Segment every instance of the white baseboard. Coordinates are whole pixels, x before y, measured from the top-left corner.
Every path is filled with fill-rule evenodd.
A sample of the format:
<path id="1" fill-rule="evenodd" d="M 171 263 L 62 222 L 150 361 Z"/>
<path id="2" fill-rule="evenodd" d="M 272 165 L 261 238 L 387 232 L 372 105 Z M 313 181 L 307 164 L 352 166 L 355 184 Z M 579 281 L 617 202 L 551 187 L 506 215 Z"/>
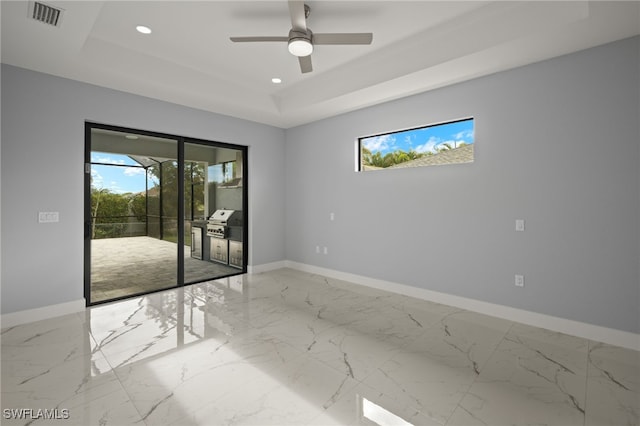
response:
<path id="1" fill-rule="evenodd" d="M 419 288 L 411 286 L 362 276 L 290 261 L 284 261 L 286 267 L 331 278 L 342 280 L 361 285 L 460 308 L 504 319 L 592 340 L 626 348 L 640 351 L 640 334 L 623 331 L 533 312 L 501 305 Z"/>
<path id="2" fill-rule="evenodd" d="M 247 268 L 247 272 L 250 274 L 256 274 L 270 271 L 285 268 L 286 266 L 286 261 L 279 261 L 270 263 L 252 266 L 250 264 Z"/>
<path id="3" fill-rule="evenodd" d="M 0 327 L 5 328 L 41 320 L 49 319 L 55 317 L 84 311 L 86 306 L 85 300 L 84 298 L 79 300 L 38 308 L 25 310 L 12 313 L 4 314 L 0 315 Z"/>

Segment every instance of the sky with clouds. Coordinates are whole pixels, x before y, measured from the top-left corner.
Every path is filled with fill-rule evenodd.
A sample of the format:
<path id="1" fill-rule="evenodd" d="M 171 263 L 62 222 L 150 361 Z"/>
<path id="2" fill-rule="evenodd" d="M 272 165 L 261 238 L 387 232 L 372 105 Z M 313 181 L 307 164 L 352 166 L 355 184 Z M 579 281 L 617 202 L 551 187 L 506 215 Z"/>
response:
<path id="1" fill-rule="evenodd" d="M 125 166 L 135 166 L 137 163 L 125 155 L 111 154 L 96 152 L 91 152 L 91 163 L 101 163 L 119 165 L 123 167 L 114 167 L 103 165 L 92 164 L 91 170 L 92 184 L 95 188 L 102 189 L 107 189 L 114 193 L 135 193 L 145 191 L 145 185 L 146 177 L 144 169 L 139 167 L 124 167 Z"/>
<path id="2" fill-rule="evenodd" d="M 139 166 L 139 164 L 126 155 L 96 152 L 91 152 L 91 163 L 100 163 L 91 165 L 92 186 L 98 189 L 106 189 L 113 193 L 120 193 L 118 194 L 144 192 L 146 188 L 145 184 L 146 176 L 144 168 L 134 166 Z M 223 182 L 222 164 L 210 166 L 208 172 L 208 182 Z M 153 187 L 155 183 L 150 181 L 149 188 Z M 150 179 L 157 180 L 154 176 L 150 175 Z M 119 167 L 109 166 L 115 165 Z"/>
<path id="3" fill-rule="evenodd" d="M 401 150 L 407 152 L 413 150 L 419 153 L 425 153 L 429 152 L 436 153 L 443 144 L 448 143 L 453 147 L 457 147 L 463 142 L 467 144 L 474 144 L 474 126 L 473 119 L 460 121 L 412 130 L 408 130 L 384 135 L 362 138 L 361 142 L 364 147 L 373 153 L 380 151 L 383 156 L 390 152 Z"/>

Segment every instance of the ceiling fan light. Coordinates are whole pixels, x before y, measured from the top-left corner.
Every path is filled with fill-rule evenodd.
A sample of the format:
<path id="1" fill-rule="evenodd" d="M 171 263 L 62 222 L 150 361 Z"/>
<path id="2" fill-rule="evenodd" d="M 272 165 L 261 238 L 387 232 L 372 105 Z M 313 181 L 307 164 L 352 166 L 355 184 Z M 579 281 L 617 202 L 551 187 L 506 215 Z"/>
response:
<path id="1" fill-rule="evenodd" d="M 289 40 L 288 47 L 289 52 L 294 56 L 303 57 L 310 55 L 313 51 L 313 45 L 308 39 L 304 38 L 293 38 Z"/>

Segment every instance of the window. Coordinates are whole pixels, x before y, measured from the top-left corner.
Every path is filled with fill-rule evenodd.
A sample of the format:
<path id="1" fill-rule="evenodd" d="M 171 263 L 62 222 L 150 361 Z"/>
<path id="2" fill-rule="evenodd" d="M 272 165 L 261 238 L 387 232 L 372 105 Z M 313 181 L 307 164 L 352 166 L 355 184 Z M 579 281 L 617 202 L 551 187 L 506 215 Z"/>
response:
<path id="1" fill-rule="evenodd" d="M 214 182 L 222 184 L 231 182 L 234 178 L 236 173 L 236 165 L 235 161 L 229 161 L 210 166 L 209 182 Z"/>
<path id="2" fill-rule="evenodd" d="M 474 161 L 474 118 L 470 118 L 443 123 L 360 138 L 358 138 L 358 171 L 371 171 L 375 170 L 452 164 L 469 163 Z"/>

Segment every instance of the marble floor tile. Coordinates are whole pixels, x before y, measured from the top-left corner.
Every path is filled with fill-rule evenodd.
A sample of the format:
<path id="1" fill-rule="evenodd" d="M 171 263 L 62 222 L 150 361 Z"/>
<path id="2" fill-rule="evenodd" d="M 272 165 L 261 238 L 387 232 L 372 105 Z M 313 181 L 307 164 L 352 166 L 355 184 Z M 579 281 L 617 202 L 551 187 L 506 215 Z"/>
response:
<path id="1" fill-rule="evenodd" d="M 454 310 L 440 318 L 438 322 L 428 329 L 405 348 L 406 352 L 420 354 L 426 358 L 454 368 L 464 368 L 477 375 L 512 326 L 512 322 L 484 315 L 462 310 Z"/>
<path id="2" fill-rule="evenodd" d="M 640 416 L 640 352 L 620 348 L 409 297 L 285 268 L 260 274 L 240 275 L 97 306 L 80 313 L 0 330 L 2 424 L 17 425 L 310 425 L 532 425 L 638 425 Z M 69 417 L 53 420 L 34 416 L 40 410 Z"/>
<path id="3" fill-rule="evenodd" d="M 116 424 L 140 421 L 140 416 L 131 403 L 120 382 L 108 363 L 99 353 L 78 355 L 61 361 L 52 360 L 47 364 L 45 352 L 35 363 L 20 359 L 2 360 L 2 407 L 12 409 L 66 409 L 69 417 L 64 419 L 64 424 L 84 425 L 90 419 L 96 420 L 95 425 L 99 420 L 105 425 L 112 421 Z M 6 424 L 31 424 L 28 419 L 8 419 Z M 36 424 L 42 422 L 47 423 L 46 419 L 38 418 Z"/>
<path id="4" fill-rule="evenodd" d="M 625 425 L 640 425 L 640 356 L 639 352 L 600 343 L 591 342 L 588 359 L 588 374 L 586 408 L 586 425 L 593 426 L 606 424 Z"/>
<path id="5" fill-rule="evenodd" d="M 88 325 L 82 317 L 76 314 L 71 314 L 55 318 L 3 329 L 0 338 L 1 345 L 0 352 L 4 361 L 17 357 L 31 359 L 41 358 L 45 354 L 48 359 L 62 360 L 78 355 L 90 353 L 95 343 L 88 332 Z"/>
<path id="6" fill-rule="evenodd" d="M 318 334 L 332 327 L 332 324 L 328 321 L 309 316 L 297 311 L 289 311 L 286 315 L 270 316 L 268 321 L 264 323 L 257 321 L 252 321 L 255 331 L 264 336 L 272 336 L 283 341 L 300 350 L 306 350 L 313 345 L 317 338 Z"/>
<path id="7" fill-rule="evenodd" d="M 301 356 L 301 352 L 279 341 L 248 338 L 231 339 L 225 340 L 209 340 L 193 344 L 161 357 L 155 357 L 116 370 L 117 375 L 144 419 L 151 424 L 166 424 L 184 417 L 211 402 L 219 399 L 239 388 L 242 395 L 245 388 L 255 386 L 256 375 L 267 374 L 281 370 Z"/>
<path id="8" fill-rule="evenodd" d="M 375 337 L 344 327 L 333 327 L 315 335 L 313 340 L 306 348 L 307 353 L 312 357 L 359 381 L 363 380 L 373 372 L 382 364 L 399 352 L 400 348 Z"/>
<path id="9" fill-rule="evenodd" d="M 401 405 L 415 407 L 420 413 L 431 421 L 440 424 L 445 424 L 476 378 L 476 373 L 465 365 L 454 367 L 420 353 L 401 352 L 380 366 L 361 383 L 379 391 Z"/>
<path id="10" fill-rule="evenodd" d="M 401 403 L 381 392 L 361 383 L 339 398 L 336 403 L 310 422 L 309 426 L 346 425 L 352 426 L 361 425 L 383 425 L 406 426 L 414 425 L 433 426 L 440 426 L 441 424 L 424 415 L 414 406 Z"/>
<path id="11" fill-rule="evenodd" d="M 510 330 L 492 355 L 450 419 L 447 425 L 480 424 L 503 425 L 516 424 L 583 425 L 585 420 L 585 402 L 588 340 L 517 324 Z"/>
<path id="12" fill-rule="evenodd" d="M 358 383 L 346 375 L 338 372 L 307 356 L 303 356 L 279 367 L 267 369 L 259 369 L 251 373 L 252 379 L 250 383 L 227 392 L 225 396 L 179 420 L 172 424 L 179 425 L 202 424 L 263 425 L 303 425 L 308 424 L 323 413 L 345 395 L 349 394 Z"/>

